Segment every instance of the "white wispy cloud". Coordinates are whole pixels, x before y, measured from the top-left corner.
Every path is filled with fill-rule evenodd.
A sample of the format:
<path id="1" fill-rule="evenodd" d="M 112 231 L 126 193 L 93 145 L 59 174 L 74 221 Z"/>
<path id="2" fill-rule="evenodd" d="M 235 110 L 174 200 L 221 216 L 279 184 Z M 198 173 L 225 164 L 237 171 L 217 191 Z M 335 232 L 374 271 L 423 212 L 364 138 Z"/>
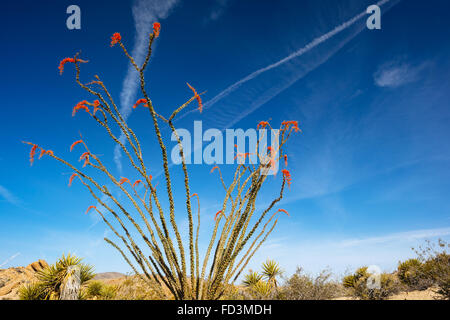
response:
<path id="1" fill-rule="evenodd" d="M 367 245 L 378 244 L 386 243 L 394 241 L 408 241 L 420 239 L 424 239 L 450 235 L 450 228 L 438 228 L 434 229 L 429 229 L 417 230 L 405 232 L 394 233 L 382 236 L 357 239 L 350 239 L 342 241 L 337 243 L 337 246 L 342 247 L 351 247 Z"/>
<path id="2" fill-rule="evenodd" d="M 229 4 L 231 0 L 216 0 L 212 10 L 211 11 L 209 15 L 205 21 L 207 22 L 210 21 L 214 21 L 220 18 L 225 11 Z"/>
<path id="3" fill-rule="evenodd" d="M 395 61 L 391 61 L 380 66 L 377 71 L 373 74 L 375 84 L 380 87 L 396 88 L 406 84 L 414 82 L 418 80 L 422 71 L 426 68 L 428 64 L 427 62 L 417 65 L 412 65 L 408 63 L 397 60 Z"/>
<path id="4" fill-rule="evenodd" d="M 342 239 L 330 237 L 300 241 L 288 237 L 275 235 L 272 239 L 263 245 L 247 268 L 259 269 L 262 262 L 269 258 L 274 259 L 282 265 L 288 275 L 293 273 L 298 265 L 308 271 L 317 272 L 331 265 L 336 275 L 341 275 L 348 271 L 364 265 L 377 265 L 383 270 L 390 272 L 396 268 L 398 262 L 415 256 L 413 249 L 423 245 L 425 240 L 433 241 L 439 238 L 446 240 L 450 234 L 450 227 L 441 228 L 414 230 L 403 232 L 397 232 L 373 237 L 353 238 Z"/>
<path id="5" fill-rule="evenodd" d="M 4 187 L 0 185 L 0 194 L 1 198 L 2 198 L 9 203 L 17 206 L 21 204 L 21 201 L 7 189 Z"/>
<path id="6" fill-rule="evenodd" d="M 2 268 L 2 267 L 7 265 L 7 264 L 13 260 L 22 253 L 18 252 L 16 253 L 7 259 L 2 263 L 0 264 L 0 268 Z"/>
<path id="7" fill-rule="evenodd" d="M 174 7 L 178 2 L 178 0 L 136 0 L 132 8 L 132 12 L 135 24 L 136 33 L 134 46 L 132 51 L 132 55 L 138 65 L 142 65 L 144 61 L 148 43 L 148 36 L 152 29 L 153 22 L 166 18 Z M 120 96 L 120 111 L 125 120 L 128 118 L 137 93 L 139 82 L 139 76 L 134 67 L 130 64 L 125 78 Z M 114 150 L 114 159 L 117 169 L 121 172 L 122 170 L 120 146 L 117 145 Z M 119 139 L 124 144 L 126 137 L 122 133 Z"/>
<path id="8" fill-rule="evenodd" d="M 253 72 L 229 86 L 204 104 L 204 108 L 207 109 L 211 107 L 247 82 L 270 70 L 274 69 L 286 64 L 290 61 L 303 55 L 355 24 L 358 21 L 367 15 L 365 9 L 364 11 L 334 28 L 330 31 L 316 38 L 303 47 L 290 54 L 284 58 L 276 62 L 259 69 Z M 260 102 L 254 103 L 243 115 L 241 108 L 239 113 L 242 114 L 235 120 L 238 121 L 261 106 L 297 81 L 306 74 L 320 65 L 331 57 L 331 55 L 321 63 L 317 63 L 314 67 L 310 67 L 301 75 L 296 77 L 285 85 L 270 94 L 270 92 L 259 98 Z M 383 6 L 392 0 L 382 0 L 375 3 L 379 6 Z M 190 111 L 177 119 L 180 119 L 194 111 Z M 364 29 L 362 27 L 354 36 Z M 385 14 L 386 10 L 383 11 Z"/>

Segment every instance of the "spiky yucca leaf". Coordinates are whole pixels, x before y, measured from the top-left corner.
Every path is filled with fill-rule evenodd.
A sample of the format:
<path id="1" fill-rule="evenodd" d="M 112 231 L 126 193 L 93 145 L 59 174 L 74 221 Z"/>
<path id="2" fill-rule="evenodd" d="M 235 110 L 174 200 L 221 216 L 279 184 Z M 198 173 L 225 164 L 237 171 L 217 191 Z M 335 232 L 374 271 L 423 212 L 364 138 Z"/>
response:
<path id="1" fill-rule="evenodd" d="M 271 294 L 272 290 L 272 286 L 271 283 L 259 280 L 253 287 L 252 285 L 252 290 L 262 298 L 266 298 L 267 297 Z"/>
<path id="2" fill-rule="evenodd" d="M 19 299 L 22 300 L 44 300 L 47 295 L 46 288 L 39 283 L 29 283 L 31 284 L 26 284 L 19 289 Z"/>
<path id="3" fill-rule="evenodd" d="M 250 272 L 250 273 L 244 276 L 243 285 L 247 287 L 251 287 L 255 285 L 262 280 L 262 275 L 261 275 L 256 272 Z"/>
<path id="4" fill-rule="evenodd" d="M 273 283 L 276 287 L 277 285 L 276 277 L 282 275 L 282 271 L 278 264 L 278 263 L 273 260 L 267 260 L 262 266 L 262 274 L 265 279 L 270 283 Z"/>

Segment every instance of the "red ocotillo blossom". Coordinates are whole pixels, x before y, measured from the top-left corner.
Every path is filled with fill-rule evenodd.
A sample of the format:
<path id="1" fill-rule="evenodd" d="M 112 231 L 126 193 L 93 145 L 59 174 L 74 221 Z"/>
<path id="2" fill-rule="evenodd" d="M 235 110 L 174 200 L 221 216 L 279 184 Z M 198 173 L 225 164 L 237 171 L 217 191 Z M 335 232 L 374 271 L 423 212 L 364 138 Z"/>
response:
<path id="1" fill-rule="evenodd" d="M 70 147 L 70 152 L 72 152 L 73 148 L 78 144 L 83 143 L 83 141 L 82 140 L 78 140 L 74 142 Z"/>
<path id="2" fill-rule="evenodd" d="M 53 151 L 51 150 L 46 150 L 42 149 L 38 158 L 39 159 L 40 159 L 46 154 L 53 155 Z"/>
<path id="3" fill-rule="evenodd" d="M 266 121 L 262 121 L 258 123 L 257 128 L 258 130 L 259 128 L 260 127 L 263 129 L 270 124 Z"/>
<path id="4" fill-rule="evenodd" d="M 291 179 L 291 175 L 290 173 L 287 169 L 283 169 L 282 171 L 284 178 L 288 184 L 289 188 L 290 187 L 292 178 Z"/>
<path id="5" fill-rule="evenodd" d="M 94 108 L 93 113 L 94 116 L 97 111 L 98 111 L 100 104 L 99 100 L 95 100 L 93 103 Z"/>
<path id="6" fill-rule="evenodd" d="M 38 145 L 28 142 L 23 142 L 32 146 L 30 152 L 29 156 L 30 160 L 30 165 L 32 165 L 33 164 L 35 155 L 36 155 L 36 151 L 38 147 Z"/>
<path id="7" fill-rule="evenodd" d="M 111 43 L 110 45 L 111 47 L 115 45 L 115 44 L 120 42 L 121 41 L 121 37 L 120 33 L 117 33 L 117 32 L 113 34 L 111 38 Z"/>
<path id="8" fill-rule="evenodd" d="M 92 209 L 96 209 L 96 206 L 92 205 L 90 206 L 89 206 L 85 213 L 86 214 Z"/>
<path id="9" fill-rule="evenodd" d="M 69 188 L 71 186 L 73 181 L 76 176 L 78 176 L 78 175 L 77 173 L 73 173 L 69 179 L 69 185 L 68 183 Z"/>
<path id="10" fill-rule="evenodd" d="M 60 63 L 58 67 L 58 68 L 60 72 L 60 74 L 62 74 L 64 70 L 64 65 L 67 63 L 75 63 L 75 59 L 73 58 L 64 58 Z"/>
<path id="11" fill-rule="evenodd" d="M 86 104 L 88 104 L 88 102 L 84 100 L 80 102 L 73 108 L 72 116 L 76 116 L 74 115 L 79 111 L 77 110 L 83 109 L 87 112 L 90 113 L 90 111 Z"/>
<path id="12" fill-rule="evenodd" d="M 282 212 L 288 215 L 289 216 L 290 216 L 288 212 L 284 209 L 278 209 L 277 213 L 278 212 Z"/>
<path id="13" fill-rule="evenodd" d="M 160 30 L 161 26 L 159 22 L 155 22 L 154 24 L 153 22 L 153 27 L 155 38 L 157 38 L 159 36 L 160 32 Z"/>
<path id="14" fill-rule="evenodd" d="M 190 198 L 194 197 L 194 196 L 198 197 L 198 195 L 199 194 L 195 193 L 191 195 Z"/>
<path id="15" fill-rule="evenodd" d="M 60 63 L 58 67 L 61 76 L 64 70 L 64 65 L 67 63 L 74 63 L 78 62 L 83 63 L 87 63 L 88 61 L 83 60 L 75 58 L 64 58 Z"/>
<path id="16" fill-rule="evenodd" d="M 84 159 L 85 161 L 83 165 L 84 168 L 89 162 L 90 153 L 89 152 L 85 152 L 80 156 L 79 161 L 80 161 Z"/>
<path id="17" fill-rule="evenodd" d="M 215 169 L 219 169 L 219 167 L 218 166 L 214 166 L 211 170 L 210 173 L 212 173 Z"/>
<path id="18" fill-rule="evenodd" d="M 287 167 L 288 165 L 288 156 L 286 155 L 284 155 L 285 166 Z"/>
<path id="19" fill-rule="evenodd" d="M 283 121 L 282 123 L 283 129 L 281 130 L 287 130 L 292 125 L 293 128 L 295 132 L 301 131 L 300 130 L 298 126 L 298 121 Z"/>
<path id="20" fill-rule="evenodd" d="M 126 182 L 130 183 L 129 179 L 124 177 L 122 177 L 119 182 L 120 185 L 124 184 Z"/>
<path id="21" fill-rule="evenodd" d="M 198 102 L 199 108 L 198 108 L 201 114 L 203 108 L 203 104 L 200 96 L 195 89 L 196 88 L 194 88 L 188 83 L 186 83 L 191 90 L 193 91 L 194 95 Z"/>
<path id="22" fill-rule="evenodd" d="M 46 151 L 43 149 L 42 149 L 38 158 L 39 159 L 41 159 L 43 155 L 44 155 Z"/>
<path id="23" fill-rule="evenodd" d="M 144 104 L 144 107 L 148 107 L 147 100 L 142 98 L 142 99 L 137 100 L 135 104 L 134 103 L 133 108 L 137 108 L 140 104 Z"/>
<path id="24" fill-rule="evenodd" d="M 137 180 L 133 183 L 132 187 L 135 188 L 135 186 L 139 184 L 139 183 L 143 183 L 142 182 L 141 180 Z"/>
<path id="25" fill-rule="evenodd" d="M 219 210 L 215 215 L 214 220 L 216 220 L 218 215 L 223 212 L 221 211 L 223 210 Z"/>
<path id="26" fill-rule="evenodd" d="M 255 153 L 239 153 L 238 151 L 234 158 L 235 160 L 238 157 L 242 157 L 244 158 L 244 162 L 247 157 L 251 158 L 249 157 Z"/>

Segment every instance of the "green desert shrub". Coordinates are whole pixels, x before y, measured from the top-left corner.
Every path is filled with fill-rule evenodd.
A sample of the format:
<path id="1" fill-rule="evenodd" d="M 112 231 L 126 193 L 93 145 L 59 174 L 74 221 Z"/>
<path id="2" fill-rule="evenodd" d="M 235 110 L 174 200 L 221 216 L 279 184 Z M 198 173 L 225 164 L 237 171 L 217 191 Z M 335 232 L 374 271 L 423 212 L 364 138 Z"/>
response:
<path id="1" fill-rule="evenodd" d="M 100 298 L 103 300 L 111 300 L 116 298 L 117 292 L 118 290 L 116 286 L 112 285 L 104 285 L 100 293 Z"/>
<path id="2" fill-rule="evenodd" d="M 332 280 L 332 273 L 328 270 L 323 270 L 315 277 L 304 273 L 302 268 L 297 268 L 296 272 L 289 278 L 285 282 L 282 289 L 284 299 L 291 300 L 328 300 L 343 295 L 344 288 L 340 284 Z"/>
<path id="3" fill-rule="evenodd" d="M 98 281 L 93 281 L 89 283 L 86 290 L 88 296 L 93 297 L 100 296 L 101 294 L 101 292 L 104 286 L 102 282 Z"/>
<path id="4" fill-rule="evenodd" d="M 21 300 L 44 300 L 47 295 L 45 288 L 42 284 L 35 282 L 27 284 L 26 284 L 21 287 L 18 292 L 20 301 Z"/>
<path id="5" fill-rule="evenodd" d="M 113 286 L 115 294 L 113 299 L 118 300 L 156 300 L 161 298 L 154 289 L 154 284 L 143 280 L 140 276 L 127 276 L 125 280 L 117 284 L 117 286 Z"/>
<path id="6" fill-rule="evenodd" d="M 45 268 L 37 272 L 37 282 L 33 284 L 24 286 L 20 289 L 23 294 L 19 294 L 20 298 L 24 300 L 51 300 L 59 298 L 60 290 L 61 286 L 68 274 L 68 268 L 71 266 L 79 266 L 80 270 L 80 275 L 81 285 L 94 277 L 93 267 L 82 263 L 82 259 L 69 254 L 67 256 L 63 255 L 56 263 Z M 28 299 L 33 297 L 36 299 Z"/>
<path id="7" fill-rule="evenodd" d="M 361 267 L 356 270 L 354 274 L 348 275 L 343 278 L 343 286 L 350 289 L 351 294 L 358 299 L 367 300 L 384 300 L 394 294 L 398 293 L 401 289 L 401 285 L 397 278 L 394 274 L 384 273 L 374 276 L 379 278 L 379 286 L 371 286 L 370 284 L 372 275 L 368 271 L 368 267 Z"/>
<path id="8" fill-rule="evenodd" d="M 88 299 L 110 300 L 115 299 L 117 294 L 118 289 L 117 286 L 113 285 L 109 285 L 104 283 L 100 281 L 93 281 L 88 284 L 86 291 Z"/>
<path id="9" fill-rule="evenodd" d="M 447 250 L 450 248 L 450 244 L 440 239 L 439 238 L 437 245 L 428 241 L 427 241 L 425 246 L 419 247 L 419 249 L 415 250 L 418 256 L 418 259 L 422 261 L 425 276 L 432 282 L 434 287 L 437 287 L 437 292 L 441 295 L 443 299 L 450 299 L 450 255 Z"/>
<path id="10" fill-rule="evenodd" d="M 422 290 L 426 289 L 432 285 L 432 282 L 425 271 L 426 267 L 424 265 L 419 259 L 413 258 L 414 259 L 409 259 L 403 262 L 399 262 L 397 270 L 397 275 L 400 281 L 410 290 Z"/>
<path id="11" fill-rule="evenodd" d="M 450 246 L 447 242 L 439 239 L 437 245 L 428 241 L 422 246 L 415 250 L 418 256 L 418 258 L 422 263 L 423 274 L 426 279 L 432 283 L 432 286 L 437 288 L 437 292 L 441 295 L 443 299 L 450 299 L 450 255 L 447 251 Z"/>

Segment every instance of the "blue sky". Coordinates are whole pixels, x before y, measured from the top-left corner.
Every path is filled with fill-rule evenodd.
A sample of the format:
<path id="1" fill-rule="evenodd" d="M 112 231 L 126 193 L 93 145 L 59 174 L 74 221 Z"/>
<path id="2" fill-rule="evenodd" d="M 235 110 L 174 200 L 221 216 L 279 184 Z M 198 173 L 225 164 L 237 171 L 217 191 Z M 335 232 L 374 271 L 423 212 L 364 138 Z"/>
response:
<path id="1" fill-rule="evenodd" d="M 48 158 L 37 161 L 31 168 L 28 161 L 29 148 L 20 141 L 32 141 L 76 163 L 77 155 L 68 153 L 69 145 L 79 138 L 79 131 L 116 175 L 135 179 L 133 172 L 114 151 L 114 145 L 86 114 L 71 115 L 72 108 L 79 100 L 93 100 L 74 83 L 73 69 L 68 64 L 62 77 L 56 69 L 60 60 L 82 50 L 81 57 L 90 61 L 82 67 L 82 77 L 87 83 L 96 73 L 101 77 L 125 112 L 139 97 L 133 89 L 134 76 L 119 48 L 109 47 L 110 35 L 120 31 L 124 44 L 139 57 L 142 37 L 156 19 L 163 25 L 146 75 L 149 91 L 156 108 L 166 115 L 192 96 L 186 81 L 203 91 L 206 107 L 203 113 L 191 112 L 176 122 L 177 127 L 191 129 L 194 120 L 202 120 L 204 128 L 253 128 L 259 121 L 270 119 L 273 124 L 288 119 L 298 120 L 303 133 L 292 138 L 287 149 L 293 182 L 280 206 L 290 212 L 290 218 L 281 216 L 276 229 L 249 266 L 254 268 L 267 258 L 277 259 L 288 274 L 298 265 L 313 273 L 329 265 L 338 274 L 357 266 L 374 264 L 391 272 L 399 260 L 413 256 L 412 248 L 427 239 L 450 239 L 450 147 L 450 82 L 449 4 L 445 1 L 389 1 L 381 6 L 382 30 L 367 30 L 366 15 L 350 24 L 345 24 L 376 2 L 355 0 L 287 1 L 239 1 L 234 0 L 164 1 L 60 1 L 46 5 L 21 0 L 2 4 L 0 23 L 3 41 L 1 90 L 0 213 L 0 268 L 27 264 L 39 258 L 52 262 L 63 253 L 73 252 L 95 266 L 97 271 L 130 271 L 119 255 L 102 240 L 105 235 L 112 236 L 93 211 L 87 217 L 84 213 L 87 207 L 95 203 L 80 184 L 66 187 L 71 171 Z M 209 174 L 211 165 L 191 165 L 191 190 L 200 194 L 202 205 L 201 248 L 208 241 L 214 214 L 220 207 L 219 181 Z M 139 134 L 150 170 L 162 185 L 157 147 L 147 114 L 133 109 L 127 121 Z M 65 25 L 66 9 L 72 3 L 81 7 L 81 30 L 68 30 Z M 175 187 L 178 222 L 186 230 L 182 189 Z M 269 181 L 269 188 L 261 193 L 261 206 L 272 198 L 278 181 Z M 183 176 L 175 165 L 172 169 L 175 180 Z"/>

